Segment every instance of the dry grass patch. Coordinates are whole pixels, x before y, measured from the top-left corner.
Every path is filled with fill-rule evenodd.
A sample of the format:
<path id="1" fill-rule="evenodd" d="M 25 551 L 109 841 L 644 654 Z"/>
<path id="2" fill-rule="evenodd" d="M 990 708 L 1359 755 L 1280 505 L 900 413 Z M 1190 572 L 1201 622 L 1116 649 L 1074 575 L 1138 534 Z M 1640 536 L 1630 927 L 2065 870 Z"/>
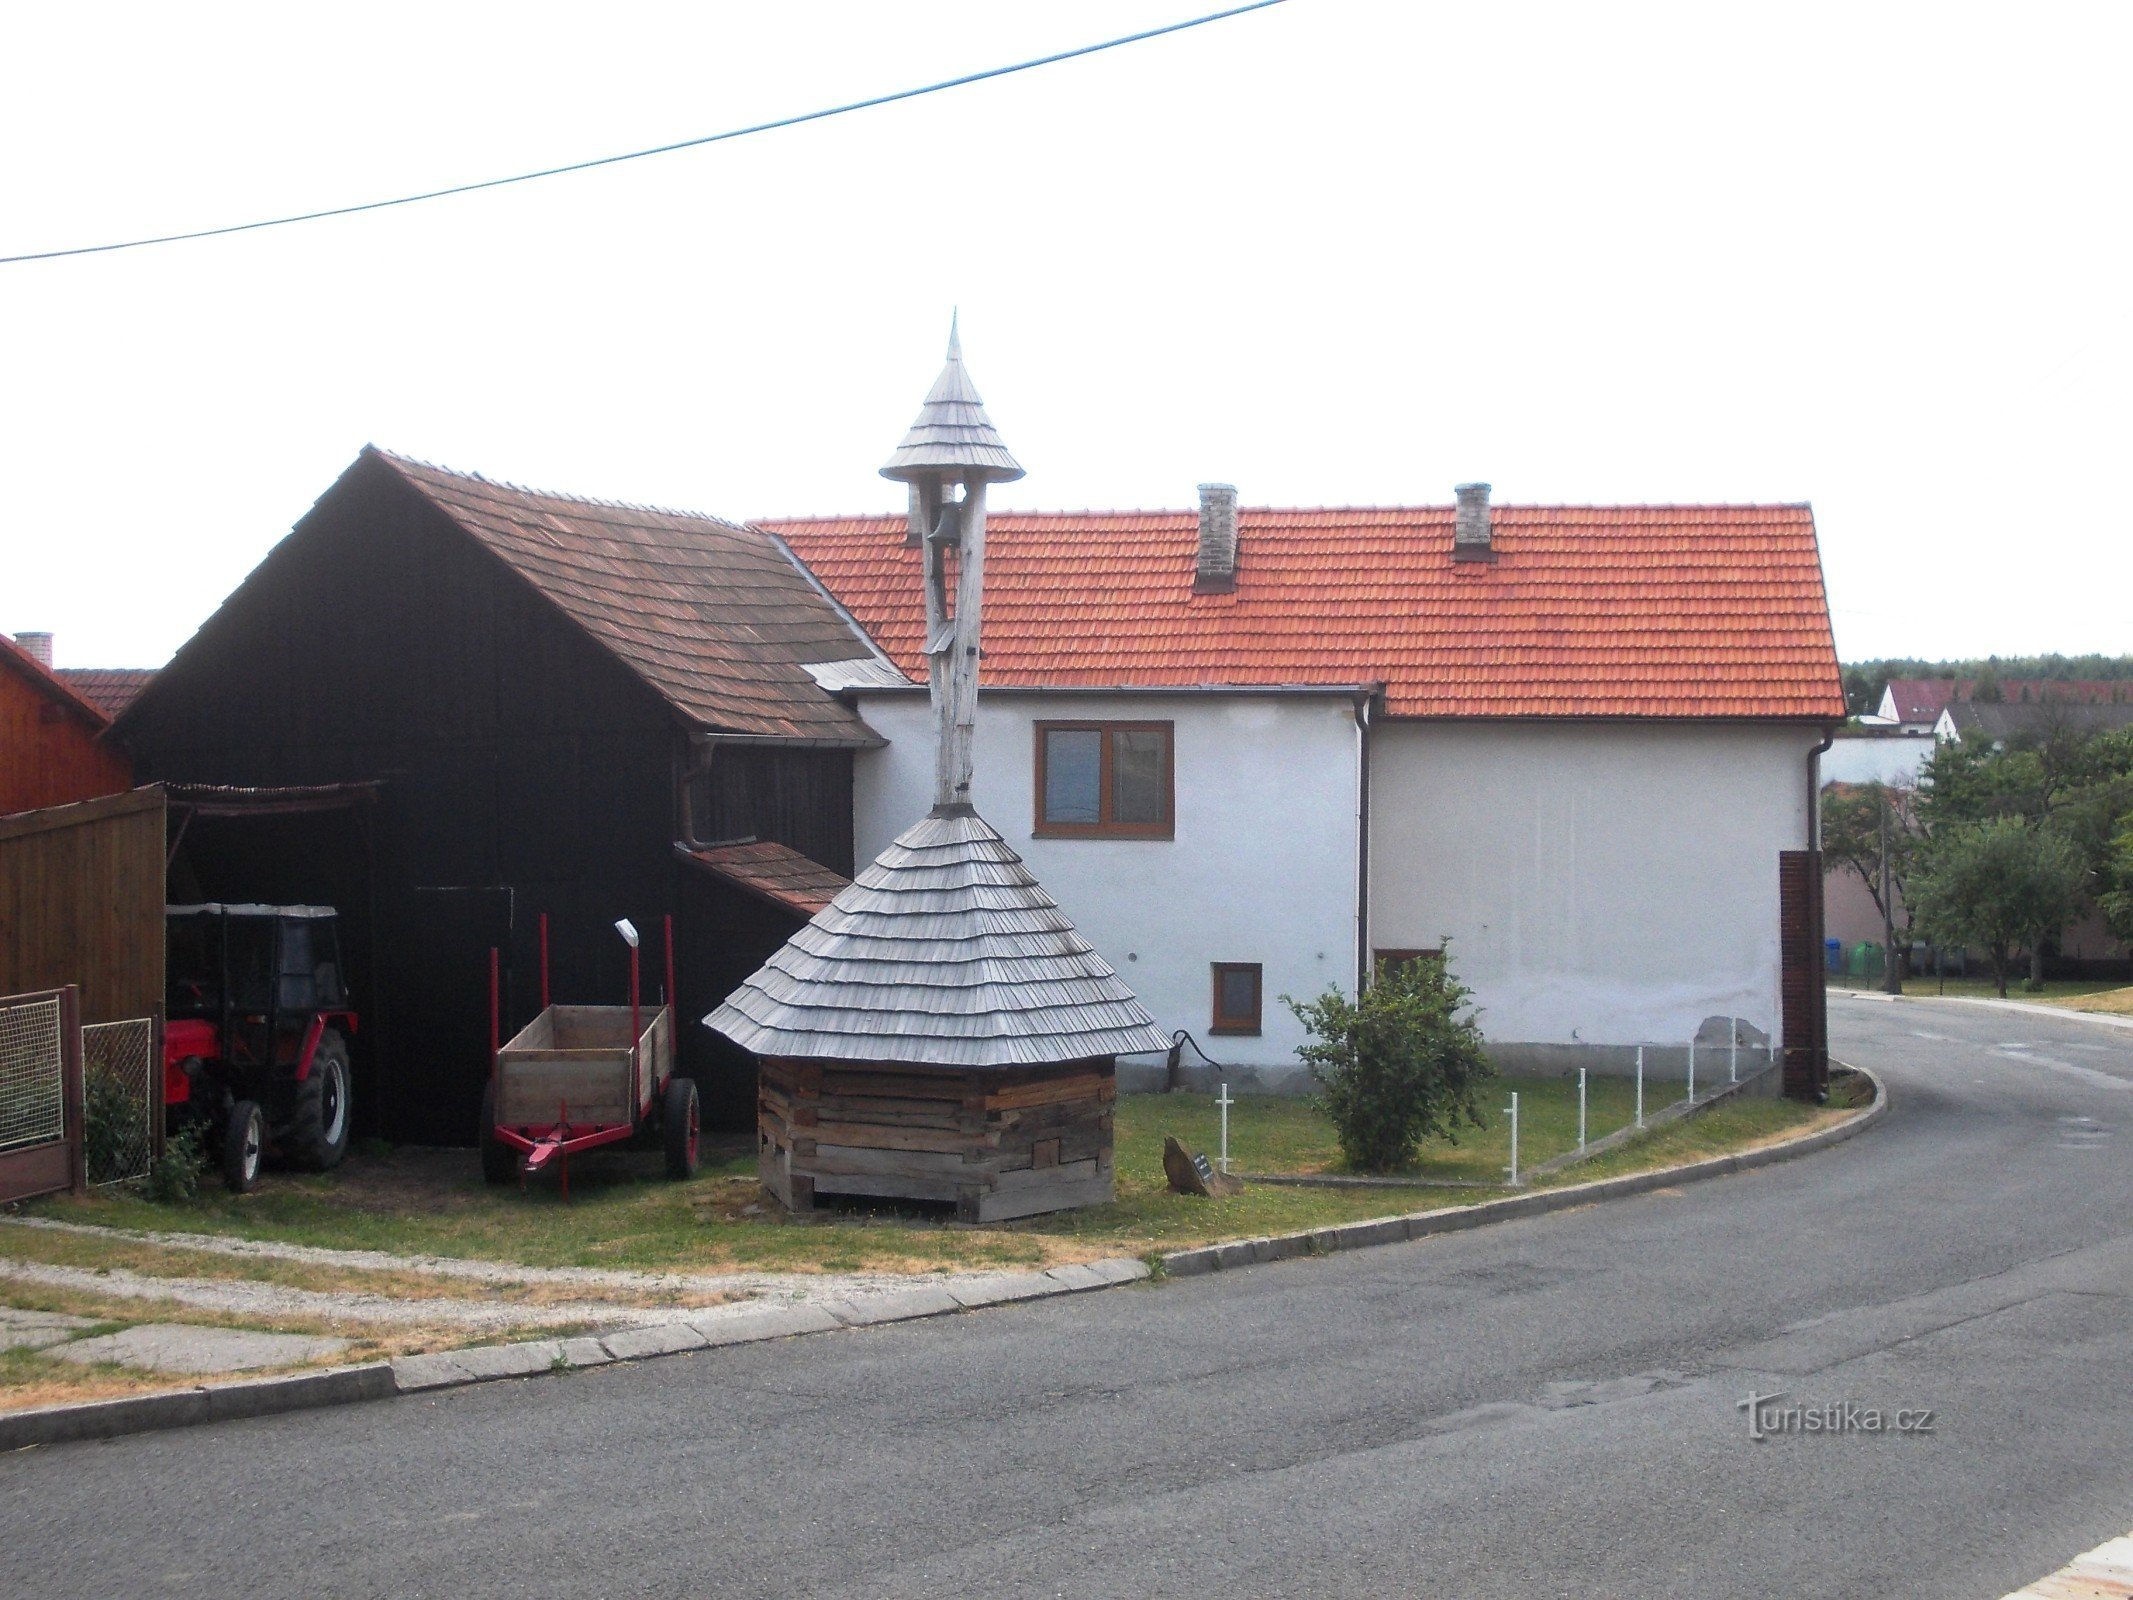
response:
<path id="1" fill-rule="evenodd" d="M 2067 998 L 2062 1003 L 2070 1009 L 2087 1012 L 2133 1016 L 2133 985 L 2100 992 Z"/>
<path id="2" fill-rule="evenodd" d="M 0 1279 L 8 1259 L 101 1271 L 124 1270 L 148 1277 L 255 1283 L 325 1294 L 362 1294 L 402 1300 L 435 1299 L 545 1307 L 594 1301 L 619 1307 L 700 1309 L 727 1303 L 738 1297 L 733 1292 L 677 1289 L 655 1293 L 601 1285 L 474 1279 L 409 1270 L 333 1266 L 264 1256 L 238 1255 L 55 1230 L 0 1227 Z"/>

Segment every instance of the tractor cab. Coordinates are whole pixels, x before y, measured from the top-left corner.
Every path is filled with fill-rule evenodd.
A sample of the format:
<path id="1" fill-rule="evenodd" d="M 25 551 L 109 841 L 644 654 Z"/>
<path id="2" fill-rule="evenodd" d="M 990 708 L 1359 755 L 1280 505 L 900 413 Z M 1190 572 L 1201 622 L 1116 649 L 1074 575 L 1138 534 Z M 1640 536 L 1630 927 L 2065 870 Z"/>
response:
<path id="1" fill-rule="evenodd" d="M 294 1166 L 328 1170 L 345 1154 L 349 1136 L 351 1075 L 347 1040 L 358 1024 L 342 977 L 336 912 L 330 907 L 205 903 L 166 907 L 165 1103 L 171 1124 L 200 1123 L 212 1141 L 219 1136 L 225 1180 L 240 1193 L 255 1181 L 263 1154 L 275 1149 Z"/>

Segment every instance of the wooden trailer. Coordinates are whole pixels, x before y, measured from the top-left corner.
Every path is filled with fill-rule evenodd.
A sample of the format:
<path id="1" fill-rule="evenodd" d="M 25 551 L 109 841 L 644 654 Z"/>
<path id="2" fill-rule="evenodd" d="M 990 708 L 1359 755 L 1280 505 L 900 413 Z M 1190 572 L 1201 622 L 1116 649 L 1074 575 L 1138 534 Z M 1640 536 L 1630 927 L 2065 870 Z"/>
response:
<path id="1" fill-rule="evenodd" d="M 673 1005 L 664 1003 L 646 1017 L 640 1008 L 636 932 L 625 922 L 617 924 L 631 947 L 631 999 L 626 1007 L 547 1004 L 548 973 L 542 970 L 543 1010 L 507 1043 L 496 1046 L 480 1124 L 483 1174 L 491 1184 L 534 1175 L 555 1162 L 566 1198 L 570 1155 L 620 1143 L 663 1146 L 669 1177 L 686 1178 L 695 1173 L 700 1157 L 700 1105 L 696 1083 L 676 1074 Z M 667 919 L 667 996 L 673 993 L 672 918 Z M 492 1041 L 499 1009 L 492 960 Z"/>

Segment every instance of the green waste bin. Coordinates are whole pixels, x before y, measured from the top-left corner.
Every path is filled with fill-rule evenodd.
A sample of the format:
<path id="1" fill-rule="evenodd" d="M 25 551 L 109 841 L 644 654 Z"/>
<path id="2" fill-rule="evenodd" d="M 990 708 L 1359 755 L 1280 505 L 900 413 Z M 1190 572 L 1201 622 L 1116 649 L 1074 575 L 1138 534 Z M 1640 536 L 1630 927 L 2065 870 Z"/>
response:
<path id="1" fill-rule="evenodd" d="M 1853 977 L 1868 978 L 1878 978 L 1884 973 L 1884 952 L 1880 945 L 1871 941 L 1861 941 L 1853 947 L 1850 956 L 1850 973 Z"/>

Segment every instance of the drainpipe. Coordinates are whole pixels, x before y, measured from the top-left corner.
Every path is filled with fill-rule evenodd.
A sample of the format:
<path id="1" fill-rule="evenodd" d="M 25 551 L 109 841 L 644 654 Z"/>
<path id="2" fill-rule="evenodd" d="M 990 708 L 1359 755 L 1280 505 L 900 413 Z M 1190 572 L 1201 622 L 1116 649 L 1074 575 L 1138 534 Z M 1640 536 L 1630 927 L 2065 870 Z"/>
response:
<path id="1" fill-rule="evenodd" d="M 1824 739 L 1808 753 L 1806 760 L 1808 803 L 1806 839 L 1805 848 L 1810 851 L 1819 850 L 1819 756 L 1833 747 L 1835 728 L 1826 728 Z"/>
<path id="2" fill-rule="evenodd" d="M 1370 975 L 1369 933 L 1370 735 L 1372 706 L 1378 686 L 1372 685 L 1358 691 L 1353 705 L 1358 732 L 1357 860 L 1356 865 L 1356 992 L 1359 996 Z"/>

